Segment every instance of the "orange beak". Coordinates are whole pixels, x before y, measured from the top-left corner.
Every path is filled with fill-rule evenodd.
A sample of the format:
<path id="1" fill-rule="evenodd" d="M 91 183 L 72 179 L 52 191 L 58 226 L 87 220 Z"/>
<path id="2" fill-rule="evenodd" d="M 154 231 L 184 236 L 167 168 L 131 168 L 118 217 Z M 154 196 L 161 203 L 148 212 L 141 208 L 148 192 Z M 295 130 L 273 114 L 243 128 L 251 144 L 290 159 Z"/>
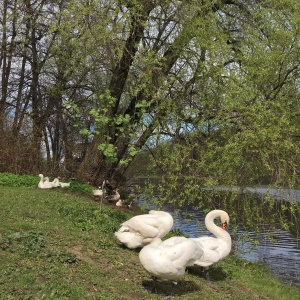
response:
<path id="1" fill-rule="evenodd" d="M 227 222 L 225 221 L 226 222 L 222 223 L 221 227 L 224 231 L 225 230 L 227 226 Z"/>

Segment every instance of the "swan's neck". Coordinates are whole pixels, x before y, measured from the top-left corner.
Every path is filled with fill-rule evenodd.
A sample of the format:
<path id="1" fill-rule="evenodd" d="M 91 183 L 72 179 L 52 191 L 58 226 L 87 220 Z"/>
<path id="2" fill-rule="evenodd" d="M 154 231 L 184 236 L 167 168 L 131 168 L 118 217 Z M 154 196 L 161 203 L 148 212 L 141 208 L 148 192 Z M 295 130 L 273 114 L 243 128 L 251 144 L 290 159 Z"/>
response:
<path id="1" fill-rule="evenodd" d="M 156 237 L 157 238 L 155 238 L 151 241 L 150 245 L 155 247 L 161 244 L 162 242 L 162 240 L 161 239 Z"/>
<path id="2" fill-rule="evenodd" d="M 225 230 L 220 227 L 219 227 L 214 223 L 214 219 L 221 216 L 221 211 L 219 210 L 215 210 L 210 212 L 206 215 L 205 222 L 205 224 L 208 230 L 212 233 L 218 238 L 225 238 L 229 235 L 228 234 Z"/>

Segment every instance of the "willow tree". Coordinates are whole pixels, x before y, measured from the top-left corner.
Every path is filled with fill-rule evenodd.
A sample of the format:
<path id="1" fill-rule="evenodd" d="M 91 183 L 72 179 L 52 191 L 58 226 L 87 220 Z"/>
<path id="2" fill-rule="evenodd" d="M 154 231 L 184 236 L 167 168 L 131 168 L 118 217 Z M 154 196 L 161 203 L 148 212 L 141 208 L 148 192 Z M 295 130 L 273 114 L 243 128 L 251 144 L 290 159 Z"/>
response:
<path id="1" fill-rule="evenodd" d="M 124 173 L 132 160 L 141 149 L 155 139 L 159 145 L 153 155 L 155 164 L 167 178 L 174 175 L 173 185 L 180 184 L 188 177 L 189 182 L 207 185 L 236 184 L 253 184 L 266 179 L 291 185 L 297 182 L 298 168 L 298 105 L 299 25 L 299 4 L 295 1 L 246 1 L 240 0 L 206 1 L 122 1 L 109 1 L 69 2 L 59 27 L 60 45 L 70 56 L 64 70 L 77 69 L 72 82 L 78 82 L 81 88 L 80 98 L 69 95 L 69 101 L 65 103 L 66 109 L 76 114 L 77 125 L 87 137 L 88 147 L 78 172 L 79 177 L 96 183 L 107 177 L 122 182 Z M 81 120 L 88 116 L 92 118 L 92 123 L 82 126 Z M 171 181 L 167 180 L 165 187 L 169 187 Z M 72 47 L 72 54 L 67 52 Z"/>
<path id="2" fill-rule="evenodd" d="M 211 52 L 217 51 L 216 46 L 222 44 L 226 47 L 226 52 L 232 52 L 231 46 L 227 44 L 228 32 L 217 33 L 216 12 L 228 5 L 233 5 L 231 1 L 225 1 L 218 3 L 191 1 L 187 2 L 175 1 L 121 1 L 117 3 L 111 1 L 89 2 L 88 4 L 77 2 L 70 3 L 65 17 L 65 26 L 60 26 L 62 42 L 68 44 L 72 39 L 79 53 L 73 58 L 79 62 L 78 69 L 88 65 L 93 69 L 93 74 L 88 76 L 88 80 L 93 80 L 92 96 L 82 105 L 72 99 L 66 104 L 77 112 L 93 103 L 90 113 L 94 118 L 93 128 L 84 128 L 81 132 L 89 134 L 90 145 L 79 170 L 79 176 L 93 182 L 100 181 L 103 177 L 121 180 L 125 169 L 133 158 L 160 126 L 168 121 L 174 91 L 192 93 L 189 87 L 197 83 L 197 77 L 205 68 L 207 48 L 212 46 Z M 185 103 L 185 99 L 180 99 L 180 103 Z M 214 72 L 208 69 L 208 73 Z"/>

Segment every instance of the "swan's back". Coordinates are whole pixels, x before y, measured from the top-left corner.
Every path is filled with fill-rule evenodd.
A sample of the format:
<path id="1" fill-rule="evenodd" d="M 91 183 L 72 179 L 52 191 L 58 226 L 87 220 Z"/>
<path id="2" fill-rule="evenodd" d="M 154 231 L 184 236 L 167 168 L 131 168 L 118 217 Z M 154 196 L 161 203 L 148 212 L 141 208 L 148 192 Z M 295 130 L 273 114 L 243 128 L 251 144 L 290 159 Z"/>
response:
<path id="1" fill-rule="evenodd" d="M 55 178 L 52 182 L 53 187 L 59 187 L 60 185 L 59 179 L 57 178 Z"/>
<path id="2" fill-rule="evenodd" d="M 173 225 L 173 217 L 168 213 L 164 212 L 158 213 L 154 211 L 149 211 L 152 213 L 141 215 L 135 216 L 123 223 L 122 223 L 120 228 L 115 234 L 119 241 L 129 248 L 132 249 L 144 246 L 148 244 L 156 237 L 162 238 L 170 231 Z"/>
<path id="3" fill-rule="evenodd" d="M 173 280 L 177 280 L 181 278 L 184 274 L 187 266 L 191 266 L 198 259 L 203 255 L 203 251 L 195 241 L 182 237 L 173 237 L 165 241 L 159 243 L 156 241 L 161 239 L 155 238 L 150 244 L 146 246 L 140 251 L 139 256 L 140 261 L 143 266 L 150 274 L 154 276 L 162 279 Z"/>
<path id="4" fill-rule="evenodd" d="M 96 189 L 98 190 L 93 190 L 92 192 L 94 196 L 102 196 L 103 194 L 103 190 L 101 189 Z"/>

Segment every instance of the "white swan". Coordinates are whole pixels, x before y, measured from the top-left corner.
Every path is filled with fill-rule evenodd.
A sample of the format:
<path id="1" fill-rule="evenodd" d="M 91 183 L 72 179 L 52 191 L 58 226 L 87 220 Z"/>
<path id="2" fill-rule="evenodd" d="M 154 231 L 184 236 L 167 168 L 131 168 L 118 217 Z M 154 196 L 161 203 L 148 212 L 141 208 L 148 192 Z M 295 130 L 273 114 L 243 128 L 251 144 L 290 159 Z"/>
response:
<path id="1" fill-rule="evenodd" d="M 122 224 L 120 228 L 115 234 L 118 240 L 127 247 L 131 249 L 140 248 L 148 244 L 156 237 L 162 238 L 170 231 L 173 225 L 173 218 L 171 214 L 167 212 L 151 210 L 148 214 L 140 215 L 135 216 L 130 219 Z"/>
<path id="2" fill-rule="evenodd" d="M 100 187 L 96 190 L 93 190 L 92 192 L 94 197 L 99 197 L 103 196 L 104 192 Z"/>
<path id="3" fill-rule="evenodd" d="M 147 245 L 140 251 L 139 256 L 140 261 L 144 268 L 153 276 L 157 278 L 175 281 L 179 280 L 185 273 L 186 267 L 193 265 L 195 261 L 201 258 L 203 254 L 203 250 L 199 244 L 191 238 L 180 237 L 172 237 L 162 242 L 160 238 L 153 239 L 151 243 Z"/>
<path id="4" fill-rule="evenodd" d="M 59 186 L 63 187 L 62 188 L 66 187 L 70 187 L 70 183 L 59 182 Z"/>
<path id="5" fill-rule="evenodd" d="M 49 177 L 45 177 L 44 179 L 44 183 L 51 184 L 53 188 L 54 187 L 59 187 L 60 185 L 59 179 L 57 178 L 56 178 L 51 182 L 49 181 Z"/>
<path id="6" fill-rule="evenodd" d="M 115 190 L 113 195 L 109 195 L 107 198 L 108 201 L 111 202 L 115 202 L 120 200 L 120 195 L 117 190 Z"/>
<path id="7" fill-rule="evenodd" d="M 123 202 L 120 198 L 116 203 L 117 208 L 118 207 L 122 207 L 123 206 Z"/>
<path id="8" fill-rule="evenodd" d="M 225 229 L 229 222 L 229 215 L 225 211 L 221 210 L 213 210 L 206 215 L 205 220 L 205 224 L 208 230 L 216 236 L 214 237 L 205 236 L 197 238 L 193 238 L 194 241 L 198 243 L 202 247 L 204 252 L 202 257 L 194 262 L 194 266 L 195 265 L 203 267 L 207 270 L 209 266 L 219 261 L 228 256 L 231 250 L 231 237 Z M 222 225 L 222 227 L 218 227 L 213 221 L 218 217 L 220 217 Z"/>
<path id="9" fill-rule="evenodd" d="M 44 181 L 44 177 L 43 174 L 39 174 L 38 176 L 40 177 L 40 180 L 38 184 L 38 188 L 42 189 L 46 189 L 53 188 L 53 185 L 48 181 L 49 182 Z"/>

